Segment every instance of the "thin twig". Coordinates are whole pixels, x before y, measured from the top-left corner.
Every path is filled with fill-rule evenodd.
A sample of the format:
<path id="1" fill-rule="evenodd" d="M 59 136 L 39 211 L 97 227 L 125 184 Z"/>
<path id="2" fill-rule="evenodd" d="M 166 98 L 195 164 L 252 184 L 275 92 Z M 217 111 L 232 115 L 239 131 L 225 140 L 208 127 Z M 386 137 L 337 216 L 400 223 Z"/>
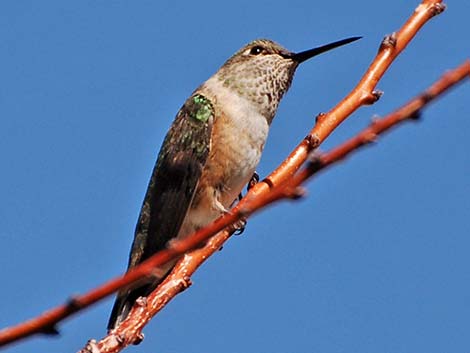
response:
<path id="1" fill-rule="evenodd" d="M 284 186 L 280 186 L 270 194 L 271 202 L 292 194 L 293 190 L 319 172 L 341 161 L 349 155 L 372 142 L 376 141 L 377 137 L 403 122 L 420 118 L 421 110 L 436 98 L 441 96 L 451 88 L 460 83 L 464 80 L 470 78 L 470 60 L 466 60 L 460 65 L 454 69 L 443 74 L 441 78 L 437 81 L 425 91 L 417 96 L 401 107 L 385 117 L 380 119 L 374 118 L 371 124 L 361 132 L 352 138 L 326 153 L 313 156 L 312 160 L 290 180 Z"/>
<path id="2" fill-rule="evenodd" d="M 400 108 L 381 119 L 374 119 L 368 127 L 352 138 L 333 149 L 320 155 L 314 156 L 308 164 L 286 183 L 275 187 L 268 196 L 251 211 L 255 212 L 276 201 L 289 198 L 298 193 L 296 189 L 321 171 L 341 161 L 352 153 L 357 151 L 362 147 L 376 140 L 379 135 L 383 134 L 392 128 L 408 120 L 417 119 L 422 109 L 437 97 L 442 95 L 457 84 L 470 77 L 470 59 L 456 68 L 446 73 L 430 87 Z M 179 261 L 169 277 L 152 293 L 147 298 L 146 305 L 136 305 L 126 319 L 122 322 L 120 326 L 113 330 L 99 342 L 94 341 L 88 343 L 93 345 L 97 352 L 119 352 L 128 345 L 134 344 L 143 338 L 141 331 L 151 318 L 157 313 L 174 297 L 190 285 L 189 279 L 202 263 L 222 246 L 225 241 L 230 237 L 230 232 L 224 231 L 212 237 L 203 248 L 192 251 Z"/>
<path id="3" fill-rule="evenodd" d="M 231 212 L 224 215 L 208 226 L 188 237 L 183 241 L 175 242 L 171 247 L 159 252 L 140 265 L 134 268 L 125 275 L 112 280 L 85 294 L 73 298 L 66 303 L 50 310 L 37 317 L 12 327 L 0 330 L 0 347 L 9 343 L 37 333 L 48 333 L 57 332 L 56 324 L 65 318 L 82 309 L 93 304 L 121 288 L 131 285 L 151 273 L 154 268 L 182 255 L 206 241 L 212 236 L 251 213 L 269 194 L 271 188 L 282 184 L 291 178 L 306 160 L 309 153 L 321 143 L 333 130 L 353 112 L 363 105 L 372 103 L 380 96 L 374 90 L 377 83 L 396 57 L 406 46 L 423 25 L 431 18 L 445 9 L 441 0 L 423 0 L 406 23 L 397 33 L 387 37 L 383 42 L 376 57 L 362 79 L 354 90 L 330 112 L 320 117 L 312 131 L 308 135 L 282 164 L 264 181 L 255 185 L 246 196 Z"/>

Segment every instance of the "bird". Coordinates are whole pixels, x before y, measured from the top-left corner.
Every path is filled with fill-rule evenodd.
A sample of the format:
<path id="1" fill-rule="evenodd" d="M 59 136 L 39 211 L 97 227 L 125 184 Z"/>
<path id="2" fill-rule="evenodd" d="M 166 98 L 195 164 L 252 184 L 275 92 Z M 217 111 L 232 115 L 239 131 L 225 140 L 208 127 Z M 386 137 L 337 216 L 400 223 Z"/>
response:
<path id="1" fill-rule="evenodd" d="M 195 90 L 181 107 L 164 139 L 153 170 L 135 230 L 134 238 L 129 257 L 128 271 L 165 247 L 174 239 L 181 239 L 207 225 L 228 211 L 255 172 L 268 136 L 269 129 L 281 100 L 290 87 L 295 71 L 300 64 L 317 55 L 355 41 L 362 37 L 351 37 L 297 53 L 291 52 L 270 39 L 257 39 L 244 46 L 226 61 L 217 72 Z M 137 298 L 147 296 L 164 280 L 178 260 L 173 260 L 157 269 L 151 279 L 134 287 L 121 289 L 117 295 L 108 324 L 108 329 L 112 330 L 127 317 Z"/>

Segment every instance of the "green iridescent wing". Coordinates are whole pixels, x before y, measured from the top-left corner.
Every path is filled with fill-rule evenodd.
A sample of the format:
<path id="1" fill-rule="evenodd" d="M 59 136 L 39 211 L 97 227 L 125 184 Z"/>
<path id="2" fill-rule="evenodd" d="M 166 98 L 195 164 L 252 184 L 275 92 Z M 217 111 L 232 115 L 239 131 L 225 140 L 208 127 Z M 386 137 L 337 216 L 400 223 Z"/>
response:
<path id="1" fill-rule="evenodd" d="M 144 260 L 165 246 L 167 242 L 177 235 L 191 202 L 204 166 L 209 153 L 212 124 L 214 116 L 213 107 L 209 100 L 198 94 L 189 98 L 180 110 L 162 145 L 147 191 L 136 228 L 133 246 L 129 263 L 130 268 Z"/>
<path id="2" fill-rule="evenodd" d="M 209 153 L 211 134 L 214 117 L 214 110 L 210 100 L 199 94 L 195 94 L 188 99 L 178 113 L 172 126 L 164 139 L 147 191 L 136 227 L 134 239 L 129 260 L 129 268 L 133 267 L 165 247 L 168 241 L 176 237 L 193 199 L 201 174 Z M 145 296 L 162 280 L 154 277 L 151 283 L 135 289 L 128 289 L 119 293 L 112 312 L 108 328 L 114 328 L 116 321 L 122 321 L 127 315 L 135 300 L 140 296 Z"/>

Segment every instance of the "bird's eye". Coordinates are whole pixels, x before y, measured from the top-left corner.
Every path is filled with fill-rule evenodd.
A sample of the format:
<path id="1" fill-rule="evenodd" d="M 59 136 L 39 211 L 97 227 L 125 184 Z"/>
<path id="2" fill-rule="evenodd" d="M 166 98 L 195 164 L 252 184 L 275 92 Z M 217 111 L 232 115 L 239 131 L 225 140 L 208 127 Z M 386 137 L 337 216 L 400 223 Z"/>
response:
<path id="1" fill-rule="evenodd" d="M 256 46 L 252 48 L 251 47 L 250 54 L 253 55 L 258 55 L 264 51 L 264 48 L 260 46 Z"/>

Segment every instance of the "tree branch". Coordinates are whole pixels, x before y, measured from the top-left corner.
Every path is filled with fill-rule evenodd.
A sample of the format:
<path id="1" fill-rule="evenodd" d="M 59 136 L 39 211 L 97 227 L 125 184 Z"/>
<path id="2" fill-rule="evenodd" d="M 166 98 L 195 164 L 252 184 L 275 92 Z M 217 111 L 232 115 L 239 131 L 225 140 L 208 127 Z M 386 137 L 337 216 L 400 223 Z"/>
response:
<path id="1" fill-rule="evenodd" d="M 56 324 L 65 318 L 82 309 L 93 304 L 121 288 L 131 285 L 140 279 L 151 274 L 153 269 L 167 262 L 172 259 L 177 258 L 206 241 L 213 235 L 257 210 L 269 199 L 270 191 L 286 183 L 306 161 L 309 154 L 330 135 L 333 130 L 353 112 L 363 105 L 371 104 L 377 100 L 380 94 L 374 90 L 378 82 L 393 61 L 412 39 L 423 25 L 435 15 L 443 11 L 445 7 L 440 0 L 423 0 L 408 20 L 399 31 L 385 38 L 380 47 L 378 54 L 359 83 L 347 97 L 328 113 L 319 115 L 315 126 L 308 135 L 276 170 L 262 182 L 256 184 L 231 212 L 226 214 L 218 219 L 213 223 L 190 236 L 183 241 L 174 242 L 172 246 L 156 254 L 124 275 L 110 281 L 83 295 L 74 297 L 66 303 L 50 310 L 37 317 L 12 327 L 0 330 L 0 347 L 9 343 L 37 333 L 57 333 Z M 227 232 L 223 232 L 216 236 L 221 238 L 221 245 L 229 236 Z M 182 281 L 177 287 L 182 289 L 190 282 L 184 276 Z M 191 259 L 188 255 L 181 262 Z M 122 337 L 117 336 L 119 341 Z"/>
<path id="2" fill-rule="evenodd" d="M 349 155 L 372 142 L 381 134 L 408 120 L 416 120 L 419 116 L 421 110 L 433 100 L 470 76 L 470 59 L 456 68 L 446 73 L 437 81 L 425 91 L 392 113 L 381 119 L 374 119 L 370 125 L 354 137 L 328 152 L 313 157 L 306 166 L 287 182 L 276 187 L 253 209 L 253 213 L 276 201 L 292 197 L 299 194 L 298 187 L 324 169 L 341 161 Z M 119 352 L 127 346 L 140 342 L 143 338 L 142 329 L 171 299 L 188 287 L 191 283 L 189 279 L 201 264 L 205 262 L 212 254 L 218 250 L 231 235 L 231 231 L 222 231 L 211 238 L 203 248 L 192 251 L 184 256 L 178 263 L 165 281 L 142 302 L 134 306 L 127 318 L 122 323 L 99 342 L 92 340 L 87 343 L 88 350 L 82 350 L 83 353 L 92 352 L 101 352 L 114 353 Z"/>

